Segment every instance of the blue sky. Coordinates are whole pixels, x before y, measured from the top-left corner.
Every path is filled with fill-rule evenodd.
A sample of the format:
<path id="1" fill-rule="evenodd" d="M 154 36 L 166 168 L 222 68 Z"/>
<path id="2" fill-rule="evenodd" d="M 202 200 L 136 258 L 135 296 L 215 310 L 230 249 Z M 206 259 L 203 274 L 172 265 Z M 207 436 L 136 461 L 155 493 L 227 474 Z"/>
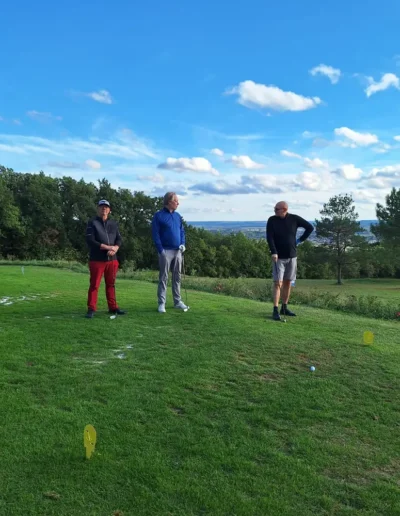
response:
<path id="1" fill-rule="evenodd" d="M 135 7 L 135 2 L 119 1 L 83 5 L 75 0 L 61 4 L 42 0 L 32 3 L 25 0 L 9 3 L 1 8 L 2 38 L 0 57 L 0 163 L 20 172 L 36 173 L 41 170 L 53 176 L 70 176 L 95 182 L 104 176 L 114 185 L 158 195 L 174 189 L 180 196 L 180 211 L 186 220 L 264 220 L 271 214 L 274 203 L 287 199 L 291 211 L 309 218 L 317 217 L 323 203 L 337 193 L 352 193 L 361 218 L 375 218 L 375 202 L 382 202 L 392 186 L 400 187 L 400 45 L 398 35 L 400 3 L 393 0 L 353 2 L 287 1 L 273 3 L 257 0 L 242 2 L 145 2 Z"/>

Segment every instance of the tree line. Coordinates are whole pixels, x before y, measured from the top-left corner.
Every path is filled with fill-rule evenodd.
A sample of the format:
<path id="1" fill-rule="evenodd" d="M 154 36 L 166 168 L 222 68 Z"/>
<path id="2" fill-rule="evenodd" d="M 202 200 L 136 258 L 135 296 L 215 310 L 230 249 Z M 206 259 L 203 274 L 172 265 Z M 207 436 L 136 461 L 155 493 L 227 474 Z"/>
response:
<path id="1" fill-rule="evenodd" d="M 162 197 L 149 197 L 142 192 L 122 188 L 114 189 L 106 179 L 99 180 L 97 185 L 68 177 L 54 178 L 41 172 L 37 174 L 19 173 L 0 165 L 0 258 L 11 260 L 62 260 L 86 262 L 89 257 L 85 239 L 87 221 L 95 214 L 97 201 L 102 197 L 110 201 L 112 208 L 112 216 L 118 221 L 124 244 L 119 251 L 120 267 L 134 269 L 158 269 L 158 257 L 151 238 L 151 221 L 155 212 L 162 207 Z M 346 194 L 332 197 L 320 212 L 321 218 L 315 221 L 315 229 L 320 245 L 305 241 L 298 249 L 299 261 L 298 278 L 336 278 L 340 284 L 342 277 L 400 277 L 400 190 L 393 189 L 387 197 L 385 206 L 378 204 L 376 208 L 377 224 L 371 229 L 378 239 L 378 243 L 370 244 L 362 237 L 362 229 L 358 222 L 352 197 Z M 225 235 L 193 227 L 184 221 L 187 244 L 185 259 L 186 273 L 202 276 L 217 277 L 271 277 L 271 268 L 268 246 L 265 239 L 253 240 L 240 233 Z"/>

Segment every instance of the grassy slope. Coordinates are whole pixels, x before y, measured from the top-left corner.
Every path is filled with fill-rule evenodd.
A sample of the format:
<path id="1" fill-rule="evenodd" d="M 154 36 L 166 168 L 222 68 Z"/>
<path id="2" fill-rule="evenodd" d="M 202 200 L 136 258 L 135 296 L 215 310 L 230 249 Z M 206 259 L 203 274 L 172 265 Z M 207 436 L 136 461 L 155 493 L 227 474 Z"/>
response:
<path id="1" fill-rule="evenodd" d="M 0 388 L 2 458 L 0 472 L 0 515 L 110 515 L 119 508 L 126 515 L 149 514 L 400 514 L 399 427 L 400 380 L 398 324 L 299 307 L 299 317 L 285 325 L 268 320 L 264 303 L 189 291 L 189 313 L 171 310 L 162 315 L 156 312 L 155 286 L 148 283 L 118 281 L 118 296 L 122 307 L 130 309 L 129 315 L 111 321 L 104 311 L 91 321 L 83 319 L 88 278 L 73 272 L 36 268 L 1 267 L 1 297 L 41 294 L 35 301 L 17 301 L 9 306 L 0 306 Z M 83 460 L 83 427 L 91 422 L 99 432 L 96 454 L 90 461 Z M 370 329 L 376 333 L 373 347 L 362 346 L 362 332 Z M 60 500 L 48 500 L 42 495 L 49 490 L 60 494 Z M 318 368 L 314 374 L 308 370 L 312 363 Z M 116 358 L 119 353 L 126 353 L 126 359 Z"/>

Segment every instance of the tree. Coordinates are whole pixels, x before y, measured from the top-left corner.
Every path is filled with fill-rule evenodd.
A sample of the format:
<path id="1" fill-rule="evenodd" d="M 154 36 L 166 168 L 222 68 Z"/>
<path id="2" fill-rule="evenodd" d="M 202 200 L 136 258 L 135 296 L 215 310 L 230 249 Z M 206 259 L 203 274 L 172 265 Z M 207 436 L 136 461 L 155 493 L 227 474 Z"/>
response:
<path id="1" fill-rule="evenodd" d="M 391 249 L 400 247 L 400 187 L 397 191 L 394 187 L 389 195 L 386 196 L 386 206 L 382 206 L 379 202 L 376 206 L 376 215 L 379 223 L 371 226 L 371 230 L 375 235 L 381 241 L 383 245 Z"/>
<path id="2" fill-rule="evenodd" d="M 329 199 L 328 203 L 324 204 L 323 209 L 319 212 L 322 216 L 321 220 L 316 220 L 316 233 L 318 238 L 322 240 L 324 246 L 328 248 L 331 252 L 337 269 L 337 284 L 342 285 L 342 274 L 344 266 L 348 265 L 353 261 L 349 256 L 349 251 L 360 246 L 367 241 L 359 235 L 364 231 L 357 219 L 358 215 L 353 204 L 352 196 L 347 194 L 344 195 L 340 194 Z"/>

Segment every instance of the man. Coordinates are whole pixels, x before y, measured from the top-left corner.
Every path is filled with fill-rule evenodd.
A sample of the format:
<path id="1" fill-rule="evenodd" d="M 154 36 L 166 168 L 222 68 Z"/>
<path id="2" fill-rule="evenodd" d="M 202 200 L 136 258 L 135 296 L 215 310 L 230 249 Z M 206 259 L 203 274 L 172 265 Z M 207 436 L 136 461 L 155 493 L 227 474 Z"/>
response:
<path id="1" fill-rule="evenodd" d="M 158 313 L 165 313 L 166 294 L 169 270 L 172 270 L 172 288 L 174 308 L 185 310 L 189 309 L 181 300 L 180 290 L 182 261 L 185 250 L 185 232 L 181 215 L 176 211 L 179 205 L 178 197 L 175 192 L 167 192 L 164 196 L 164 205 L 163 209 L 155 213 L 152 222 L 152 237 L 159 255 L 159 267 L 158 302 Z"/>
<path id="2" fill-rule="evenodd" d="M 296 279 L 297 265 L 297 255 L 296 250 L 297 244 L 305 241 L 310 235 L 314 229 L 310 223 L 297 215 L 288 213 L 288 204 L 283 201 L 277 203 L 274 209 L 276 215 L 269 217 L 266 228 L 266 235 L 268 244 L 272 255 L 274 288 L 273 299 L 274 303 L 273 314 L 273 319 L 279 321 L 281 319 L 280 314 L 291 316 L 297 315 L 287 308 L 289 300 L 291 288 L 291 282 Z M 296 240 L 297 228 L 304 228 L 304 232 L 300 238 Z M 279 300 L 282 296 L 282 307 L 279 315 L 278 308 Z"/>
<path id="3" fill-rule="evenodd" d="M 86 317 L 92 319 L 97 308 L 98 291 L 103 274 L 105 279 L 106 291 L 106 295 L 109 312 L 116 315 L 123 315 L 126 313 L 119 309 L 116 301 L 115 288 L 115 282 L 119 264 L 116 255 L 121 245 L 122 241 L 117 222 L 113 220 L 107 220 L 111 211 L 110 203 L 105 199 L 98 201 L 97 216 L 90 220 L 87 225 L 86 240 L 90 250 L 90 259 L 89 263 L 90 277 L 90 284 L 88 292 L 88 309 Z"/>

